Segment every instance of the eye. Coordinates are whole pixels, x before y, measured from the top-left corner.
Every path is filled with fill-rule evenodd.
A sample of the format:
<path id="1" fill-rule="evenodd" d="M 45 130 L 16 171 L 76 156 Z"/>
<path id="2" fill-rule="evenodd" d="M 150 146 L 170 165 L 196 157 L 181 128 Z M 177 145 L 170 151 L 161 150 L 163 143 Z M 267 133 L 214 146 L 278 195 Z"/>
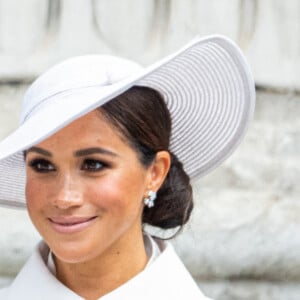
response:
<path id="1" fill-rule="evenodd" d="M 45 173 L 55 171 L 55 167 L 48 160 L 42 159 L 35 159 L 29 162 L 29 166 L 36 172 L 41 173 Z"/>
<path id="2" fill-rule="evenodd" d="M 105 167 L 107 167 L 107 164 L 98 160 L 90 159 L 85 159 L 82 166 L 82 170 L 87 171 L 95 172 L 99 171 Z"/>

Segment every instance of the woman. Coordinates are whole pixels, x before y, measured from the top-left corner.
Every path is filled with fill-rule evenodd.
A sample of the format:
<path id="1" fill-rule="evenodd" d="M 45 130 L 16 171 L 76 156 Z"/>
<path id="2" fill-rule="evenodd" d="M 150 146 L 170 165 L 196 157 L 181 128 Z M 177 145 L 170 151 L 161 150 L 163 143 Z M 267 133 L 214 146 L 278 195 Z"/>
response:
<path id="1" fill-rule="evenodd" d="M 206 299 L 180 261 L 170 244 L 147 234 L 144 225 L 152 225 L 162 229 L 181 228 L 188 220 L 193 207 L 190 179 L 200 177 L 221 163 L 236 147 L 244 133 L 254 108 L 254 93 L 253 80 L 243 57 L 237 47 L 226 38 L 215 36 L 193 42 L 177 53 L 145 69 L 141 68 L 134 63 L 120 58 L 96 55 L 72 58 L 53 67 L 35 81 L 24 96 L 20 127 L 0 144 L 0 174 L 0 201 L 2 205 L 18 207 L 26 205 L 32 221 L 41 235 L 43 240 L 10 287 L 0 291 L 0 299 L 174 299 Z"/>

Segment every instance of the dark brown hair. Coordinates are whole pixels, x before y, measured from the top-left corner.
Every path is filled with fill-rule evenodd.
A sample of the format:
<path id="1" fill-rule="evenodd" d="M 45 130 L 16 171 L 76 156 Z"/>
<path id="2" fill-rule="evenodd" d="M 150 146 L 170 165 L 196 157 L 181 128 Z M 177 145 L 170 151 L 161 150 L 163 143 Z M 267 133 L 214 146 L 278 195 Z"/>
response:
<path id="1" fill-rule="evenodd" d="M 146 87 L 140 87 L 134 86 L 122 94 L 105 104 L 99 109 L 113 126 L 122 134 L 137 153 L 142 164 L 147 167 L 152 163 L 155 158 L 156 152 L 164 150 L 169 151 L 171 158 L 171 167 L 165 180 L 158 192 L 154 207 L 150 208 L 144 207 L 142 222 L 147 224 L 165 229 L 169 229 L 177 227 L 182 227 L 188 220 L 193 207 L 193 203 L 192 190 L 189 177 L 184 170 L 182 164 L 174 154 L 170 152 L 169 148 L 171 133 L 171 120 L 170 113 L 162 96 L 156 90 Z"/>

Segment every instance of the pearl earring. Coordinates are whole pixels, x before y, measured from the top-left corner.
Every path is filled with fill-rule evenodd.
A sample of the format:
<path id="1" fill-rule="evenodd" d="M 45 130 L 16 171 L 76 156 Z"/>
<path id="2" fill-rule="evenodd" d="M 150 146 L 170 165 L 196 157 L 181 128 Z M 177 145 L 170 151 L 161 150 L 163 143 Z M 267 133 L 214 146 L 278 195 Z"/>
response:
<path id="1" fill-rule="evenodd" d="M 157 196 L 157 193 L 151 190 L 148 193 L 148 197 L 145 197 L 144 200 L 144 204 L 149 208 L 153 207 L 154 206 L 154 202 Z"/>

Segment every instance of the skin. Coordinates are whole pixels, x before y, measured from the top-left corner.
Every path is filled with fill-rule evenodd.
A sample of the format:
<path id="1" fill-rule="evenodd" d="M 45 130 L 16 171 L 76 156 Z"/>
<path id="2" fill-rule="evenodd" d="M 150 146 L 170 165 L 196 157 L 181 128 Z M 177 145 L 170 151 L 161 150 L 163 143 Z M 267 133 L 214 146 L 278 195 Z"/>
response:
<path id="1" fill-rule="evenodd" d="M 52 136 L 26 152 L 26 170 L 27 174 L 26 195 L 28 211 L 33 223 L 53 253 L 57 271 L 57 278 L 68 287 L 85 299 L 97 299 L 118 287 L 143 270 L 148 260 L 143 241 L 141 216 L 144 204 L 143 199 L 147 194 L 149 190 L 157 191 L 163 182 L 170 167 L 170 157 L 168 152 L 162 151 L 158 152 L 155 161 L 146 169 L 140 162 L 136 152 L 132 149 L 124 138 L 102 115 L 99 111 L 94 111 L 78 119 Z M 61 227 L 69 229 L 74 219 L 78 217 L 83 226 L 71 232 L 60 232 Z"/>

